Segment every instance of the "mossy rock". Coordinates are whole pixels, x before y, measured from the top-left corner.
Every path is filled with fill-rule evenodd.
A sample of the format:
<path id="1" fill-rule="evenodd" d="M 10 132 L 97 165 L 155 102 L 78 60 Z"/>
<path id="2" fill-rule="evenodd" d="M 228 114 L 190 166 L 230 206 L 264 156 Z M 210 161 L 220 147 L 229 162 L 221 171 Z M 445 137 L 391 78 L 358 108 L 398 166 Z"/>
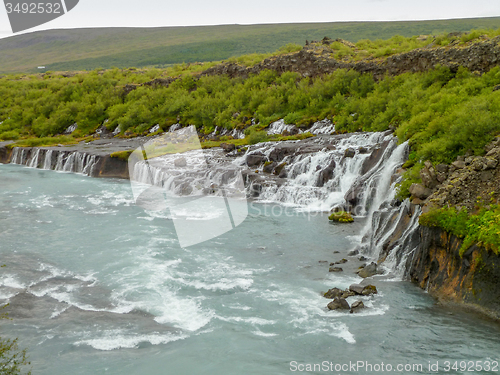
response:
<path id="1" fill-rule="evenodd" d="M 346 223 L 353 222 L 354 220 L 351 214 L 347 212 L 343 211 L 338 211 L 340 212 L 335 212 L 330 215 L 329 218 L 330 221 L 338 222 L 342 223 Z"/>
<path id="2" fill-rule="evenodd" d="M 127 150 L 123 151 L 118 151 L 110 154 L 110 157 L 115 158 L 122 159 L 120 160 L 128 161 L 129 156 L 130 156 L 133 151 L 134 150 Z"/>

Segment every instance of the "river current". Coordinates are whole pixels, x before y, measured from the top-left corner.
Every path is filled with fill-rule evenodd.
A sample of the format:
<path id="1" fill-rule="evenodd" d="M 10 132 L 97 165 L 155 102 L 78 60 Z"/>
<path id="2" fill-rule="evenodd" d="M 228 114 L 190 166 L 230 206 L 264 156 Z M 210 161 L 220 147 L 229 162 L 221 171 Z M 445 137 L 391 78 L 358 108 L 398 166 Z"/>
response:
<path id="1" fill-rule="evenodd" d="M 149 212 L 135 205 L 129 181 L 90 178 L 82 175 L 29 168 L 16 165 L 0 165 L 0 260 L 6 266 L 0 269 L 0 302 L 7 303 L 10 320 L 0 321 L 1 337 L 19 337 L 20 347 L 27 347 L 34 374 L 149 374 L 219 374 L 358 373 L 444 374 L 451 373 L 499 373 L 500 329 L 495 323 L 474 314 L 440 305 L 424 291 L 396 277 L 378 276 L 372 281 L 379 293 L 369 297 L 350 297 L 347 301 L 363 300 L 366 308 L 358 313 L 330 311 L 325 307 L 329 301 L 320 293 L 334 287 L 345 288 L 362 280 L 354 272 L 359 265 L 357 258 L 346 255 L 356 245 L 365 222 L 362 218 L 349 225 L 329 224 L 326 213 L 312 212 L 270 203 L 248 202 L 249 215 L 241 225 L 214 239 L 186 248 L 180 248 L 169 212 Z M 348 258 L 343 272 L 328 272 L 329 263 Z M 478 362 L 490 364 L 490 371 L 478 371 Z"/>

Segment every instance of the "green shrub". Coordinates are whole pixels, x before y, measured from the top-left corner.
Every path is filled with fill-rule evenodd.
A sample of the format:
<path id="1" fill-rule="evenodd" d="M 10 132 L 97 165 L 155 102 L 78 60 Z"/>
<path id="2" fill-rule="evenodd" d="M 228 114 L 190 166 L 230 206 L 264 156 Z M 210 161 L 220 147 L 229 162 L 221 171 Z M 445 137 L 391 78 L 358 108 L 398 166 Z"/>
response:
<path id="1" fill-rule="evenodd" d="M 266 131 L 254 131 L 253 133 L 252 131 L 248 137 L 248 144 L 250 144 L 250 145 L 262 142 L 266 142 L 269 141 L 269 138 Z"/>
<path id="2" fill-rule="evenodd" d="M 332 221 L 336 222 L 345 223 L 353 222 L 354 220 L 351 214 L 347 212 L 343 211 L 333 212 L 329 217 L 329 220 Z"/>
<path id="3" fill-rule="evenodd" d="M 491 207 L 482 209 L 478 214 L 470 215 L 464 207 L 459 211 L 454 208 L 444 208 L 433 210 L 420 216 L 419 223 L 424 226 L 431 227 L 438 227 L 456 236 L 464 239 L 460 251 L 461 257 L 475 242 L 499 255 L 500 243 L 500 205 L 492 205 Z"/>
<path id="4" fill-rule="evenodd" d="M 12 131 L 8 131 L 1 133 L 0 134 L 0 140 L 15 140 L 19 139 L 20 135 L 19 136 L 19 131 L 15 130 L 10 130 Z"/>

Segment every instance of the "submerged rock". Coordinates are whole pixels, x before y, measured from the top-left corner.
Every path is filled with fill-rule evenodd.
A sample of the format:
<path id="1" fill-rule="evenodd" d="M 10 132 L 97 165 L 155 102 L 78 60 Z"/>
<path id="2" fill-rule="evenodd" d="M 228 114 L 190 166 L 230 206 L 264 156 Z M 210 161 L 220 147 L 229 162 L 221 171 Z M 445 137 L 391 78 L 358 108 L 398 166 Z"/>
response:
<path id="1" fill-rule="evenodd" d="M 175 167 L 185 167 L 187 166 L 187 162 L 185 158 L 183 157 L 182 157 L 174 160 L 174 163 Z"/>
<path id="2" fill-rule="evenodd" d="M 340 267 L 330 267 L 329 270 L 329 272 L 343 272 L 343 269 Z"/>

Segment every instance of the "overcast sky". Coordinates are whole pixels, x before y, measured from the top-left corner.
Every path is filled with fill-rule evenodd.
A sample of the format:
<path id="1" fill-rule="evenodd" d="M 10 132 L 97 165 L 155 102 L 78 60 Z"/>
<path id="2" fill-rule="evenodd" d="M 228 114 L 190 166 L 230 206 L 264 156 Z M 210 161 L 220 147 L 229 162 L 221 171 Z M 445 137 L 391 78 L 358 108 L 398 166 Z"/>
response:
<path id="1" fill-rule="evenodd" d="M 62 28 L 103 27 L 138 27 L 241 24 L 308 22 L 408 20 L 420 20 L 500 16 L 500 0 L 422 0 L 418 1 L 396 0 L 308 0 L 261 0 L 245 1 L 223 0 L 191 0 L 187 1 L 149 0 L 80 0 L 79 4 L 66 15 L 29 31 Z M 12 35 L 5 7 L 0 4 L 0 36 Z"/>

